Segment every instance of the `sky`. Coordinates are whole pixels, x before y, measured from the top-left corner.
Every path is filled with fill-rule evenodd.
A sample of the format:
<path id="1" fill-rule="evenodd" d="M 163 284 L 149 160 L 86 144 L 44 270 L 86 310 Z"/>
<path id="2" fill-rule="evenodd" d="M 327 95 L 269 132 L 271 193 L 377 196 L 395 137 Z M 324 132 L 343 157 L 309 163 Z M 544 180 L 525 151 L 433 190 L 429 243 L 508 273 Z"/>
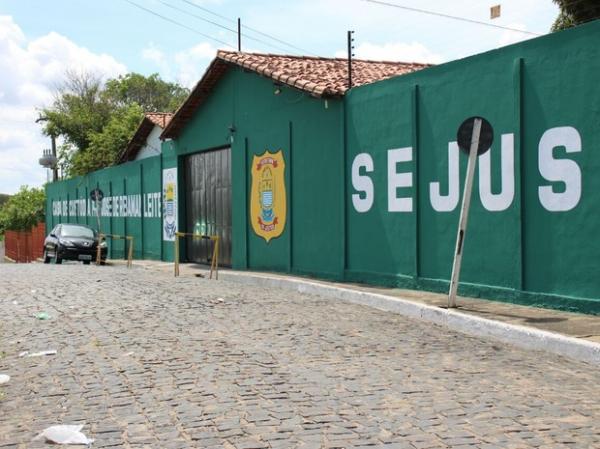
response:
<path id="1" fill-rule="evenodd" d="M 346 30 L 355 30 L 355 57 L 363 59 L 442 63 L 536 37 L 534 35 L 471 23 L 378 4 L 363 0 L 149 0 L 0 0 L 0 193 L 15 193 L 22 185 L 41 186 L 47 181 L 47 171 L 38 164 L 43 149 L 50 148 L 50 139 L 42 134 L 40 125 L 35 123 L 40 109 L 52 105 L 55 92 L 67 70 L 93 72 L 107 79 L 129 72 L 145 74 L 159 73 L 163 79 L 192 87 L 199 79 L 218 49 L 237 49 L 237 35 L 228 29 L 235 30 L 238 16 L 243 24 L 242 51 L 346 57 Z M 387 0 L 388 2 L 540 34 L 546 34 L 559 11 L 551 0 Z M 501 18 L 490 20 L 490 7 L 501 3 Z"/>

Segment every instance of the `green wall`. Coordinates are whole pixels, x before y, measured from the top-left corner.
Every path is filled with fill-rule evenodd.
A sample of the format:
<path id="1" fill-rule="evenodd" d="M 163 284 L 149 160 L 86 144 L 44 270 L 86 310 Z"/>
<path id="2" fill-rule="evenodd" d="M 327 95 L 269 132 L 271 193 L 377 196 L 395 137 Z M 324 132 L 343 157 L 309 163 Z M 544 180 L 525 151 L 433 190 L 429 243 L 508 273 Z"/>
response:
<path id="1" fill-rule="evenodd" d="M 600 163 L 600 92 L 597 79 L 600 68 L 600 26 L 599 22 L 429 69 L 354 89 L 346 97 L 348 111 L 347 172 L 351 173 L 353 161 L 358 154 L 367 153 L 373 158 L 374 172 L 368 173 L 374 186 L 374 204 L 367 212 L 357 212 L 351 200 L 353 194 L 362 194 L 347 180 L 348 234 L 347 279 L 446 291 L 451 271 L 460 203 L 450 210 L 440 210 L 439 200 L 431 200 L 432 182 L 440 182 L 440 195 L 449 194 L 448 149 L 462 120 L 474 115 L 484 116 L 494 127 L 495 139 L 490 152 L 491 164 L 487 165 L 479 157 L 464 253 L 460 293 L 552 307 L 600 313 L 600 240 L 596 238 L 597 215 L 600 205 L 600 177 L 596 176 Z M 397 171 L 411 173 L 414 187 L 398 189 L 397 196 L 413 198 L 413 212 L 389 212 L 388 207 L 388 149 L 412 147 L 413 162 L 398 164 Z M 504 170 L 505 186 L 502 181 L 502 164 L 508 165 L 501 141 L 508 157 L 512 152 L 510 143 L 514 141 L 514 165 Z M 460 152 L 460 196 L 463 187 L 467 156 Z M 479 176 L 482 165 L 490 168 L 491 176 Z M 514 186 L 514 195 L 509 195 L 511 182 Z"/>
<path id="2" fill-rule="evenodd" d="M 134 236 L 134 258 L 161 259 L 162 224 L 161 217 L 161 156 L 156 156 L 138 161 L 131 162 L 97 171 L 83 177 L 77 177 L 69 180 L 47 184 L 46 189 L 47 200 L 46 225 L 48 233 L 57 223 L 77 223 L 86 224 L 97 230 L 98 226 L 96 210 L 94 206 L 89 200 L 91 191 L 97 187 L 101 189 L 105 196 L 104 205 L 101 210 L 100 225 L 101 231 L 106 234 L 129 235 Z M 125 240 L 109 240 L 109 258 L 126 258 Z M 124 196 L 131 203 L 125 206 Z"/>
<path id="3" fill-rule="evenodd" d="M 330 279 L 441 291 L 448 289 L 466 162 L 454 143 L 459 123 L 472 115 L 483 115 L 494 126 L 495 140 L 490 152 L 478 160 L 459 294 L 600 314 L 600 282 L 597 277 L 600 258 L 600 240 L 596 235 L 600 205 L 600 91 L 597 80 L 600 67 L 600 21 L 576 28 L 395 78 L 352 89 L 344 99 L 320 99 L 291 88 L 275 86 L 271 80 L 232 65 L 175 140 L 163 142 L 161 156 L 106 169 L 84 177 L 47 186 L 49 217 L 53 202 L 87 197 L 96 184 L 108 195 L 161 192 L 161 169 L 178 167 L 179 227 L 186 232 L 184 160 L 188 154 L 231 146 L 233 245 L 233 268 L 308 274 Z M 286 231 L 268 243 L 254 233 L 249 218 L 252 157 L 267 151 L 284 153 L 287 202 Z M 102 218 L 102 228 L 136 236 L 136 257 L 173 259 L 173 242 L 163 242 L 160 217 Z M 48 227 L 61 220 L 94 223 L 94 217 L 63 214 L 48 219 Z M 123 256 L 122 242 L 112 245 L 113 257 Z"/>
<path id="4" fill-rule="evenodd" d="M 281 93 L 276 95 L 273 81 L 232 66 L 215 88 L 211 95 L 186 126 L 174 144 L 176 154 L 181 173 L 185 155 L 231 145 L 232 155 L 232 187 L 233 267 L 317 274 L 321 276 L 338 278 L 343 276 L 343 201 L 343 150 L 342 137 L 343 110 L 341 101 L 317 99 L 295 89 L 281 88 Z M 262 154 L 266 150 L 273 152 L 283 150 L 286 166 L 286 189 L 288 208 L 285 233 L 268 243 L 252 231 L 248 219 L 250 181 L 250 168 L 253 156 Z M 184 195 L 180 194 L 180 225 L 184 226 L 185 208 Z"/>

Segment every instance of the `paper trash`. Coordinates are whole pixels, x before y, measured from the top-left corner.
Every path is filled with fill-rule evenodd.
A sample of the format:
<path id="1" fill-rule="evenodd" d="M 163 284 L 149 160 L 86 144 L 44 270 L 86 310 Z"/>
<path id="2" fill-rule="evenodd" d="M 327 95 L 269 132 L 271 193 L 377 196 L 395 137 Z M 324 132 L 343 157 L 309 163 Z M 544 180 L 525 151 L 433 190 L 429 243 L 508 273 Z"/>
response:
<path id="1" fill-rule="evenodd" d="M 57 444 L 88 445 L 94 441 L 93 439 L 89 439 L 80 431 L 85 425 L 56 425 L 47 428 L 34 439 L 34 441 L 41 440 L 45 440 L 49 442 Z"/>

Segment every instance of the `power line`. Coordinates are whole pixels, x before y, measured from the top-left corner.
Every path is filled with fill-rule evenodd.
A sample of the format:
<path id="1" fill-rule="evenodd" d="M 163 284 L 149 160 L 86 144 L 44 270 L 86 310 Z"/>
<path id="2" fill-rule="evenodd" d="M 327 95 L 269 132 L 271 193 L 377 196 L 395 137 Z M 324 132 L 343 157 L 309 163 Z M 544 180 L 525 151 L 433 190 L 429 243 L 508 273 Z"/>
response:
<path id="1" fill-rule="evenodd" d="M 316 56 L 315 54 L 295 45 L 286 42 L 276 37 L 266 33 L 262 32 L 261 31 L 242 24 L 242 27 L 261 35 L 283 44 L 300 51 L 303 54 L 311 56 Z"/>
<path id="2" fill-rule="evenodd" d="M 314 56 L 314 54 L 304 49 L 293 44 L 287 42 L 277 37 L 246 25 L 242 24 L 242 27 L 253 32 L 273 40 L 279 43 L 299 51 L 306 55 Z M 189 0 L 180 0 L 194 7 L 204 11 L 215 16 L 230 22 L 235 23 L 235 20 L 231 19 L 227 17 L 210 10 L 210 9 L 201 6 Z"/>
<path id="3" fill-rule="evenodd" d="M 401 5 L 384 1 L 376 0 L 361 0 L 370 3 L 402 9 L 410 11 L 446 18 L 480 25 L 512 31 L 537 36 L 542 36 L 543 34 L 538 33 L 489 23 L 452 15 L 411 7 Z"/>
<path id="4" fill-rule="evenodd" d="M 162 4 L 168 7 L 189 15 L 197 19 L 204 21 L 213 25 L 231 32 L 237 34 L 237 30 L 232 29 L 228 27 L 213 21 L 197 15 L 193 14 L 192 13 L 161 0 L 159 0 Z M 286 51 L 286 50 L 273 44 L 264 41 L 244 34 L 241 35 L 249 39 L 263 44 L 277 49 L 282 51 Z"/>
<path id="5" fill-rule="evenodd" d="M 134 6 L 151 14 L 171 23 L 186 29 L 197 34 L 214 41 L 227 46 L 235 49 L 232 45 L 224 41 L 218 39 L 206 34 L 200 32 L 194 29 L 174 20 L 164 16 L 154 11 L 144 7 L 136 3 L 129 0 L 123 0 Z"/>
<path id="6" fill-rule="evenodd" d="M 188 4 L 204 11 L 215 16 L 230 22 L 235 23 L 236 21 L 230 18 L 217 13 L 199 5 L 188 0 L 180 0 Z"/>

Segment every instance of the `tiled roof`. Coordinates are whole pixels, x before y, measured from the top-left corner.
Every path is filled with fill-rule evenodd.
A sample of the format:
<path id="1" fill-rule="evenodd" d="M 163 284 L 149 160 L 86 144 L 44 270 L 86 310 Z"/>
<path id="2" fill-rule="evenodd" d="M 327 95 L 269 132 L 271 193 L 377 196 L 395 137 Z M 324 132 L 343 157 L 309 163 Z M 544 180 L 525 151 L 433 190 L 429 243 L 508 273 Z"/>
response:
<path id="1" fill-rule="evenodd" d="M 146 139 L 155 126 L 159 126 L 162 130 L 169 124 L 174 114 L 170 113 L 153 112 L 149 113 L 145 113 L 143 118 L 134 135 L 126 147 L 119 156 L 117 163 L 121 163 L 134 160 L 138 152 L 146 143 Z"/>
<path id="2" fill-rule="evenodd" d="M 256 72 L 279 82 L 308 92 L 316 96 L 343 96 L 348 89 L 348 64 L 347 59 L 337 58 L 329 58 L 248 53 L 220 50 L 216 57 Z M 428 64 L 363 60 L 353 59 L 352 64 L 352 83 L 354 87 L 388 78 L 413 72 L 428 67 Z"/>
<path id="3" fill-rule="evenodd" d="M 164 129 L 167 126 L 174 114 L 172 113 L 153 112 L 151 113 L 145 113 L 145 117 L 149 120 L 154 124 Z"/>
<path id="4" fill-rule="evenodd" d="M 161 138 L 176 138 L 181 130 L 197 109 L 203 103 L 230 65 L 237 65 L 278 82 L 304 91 L 316 97 L 339 97 L 344 95 L 348 89 L 348 65 L 346 59 L 249 53 L 220 50 L 198 83 L 162 133 Z M 427 68 L 431 64 L 359 60 L 352 61 L 352 83 L 354 87 Z"/>

